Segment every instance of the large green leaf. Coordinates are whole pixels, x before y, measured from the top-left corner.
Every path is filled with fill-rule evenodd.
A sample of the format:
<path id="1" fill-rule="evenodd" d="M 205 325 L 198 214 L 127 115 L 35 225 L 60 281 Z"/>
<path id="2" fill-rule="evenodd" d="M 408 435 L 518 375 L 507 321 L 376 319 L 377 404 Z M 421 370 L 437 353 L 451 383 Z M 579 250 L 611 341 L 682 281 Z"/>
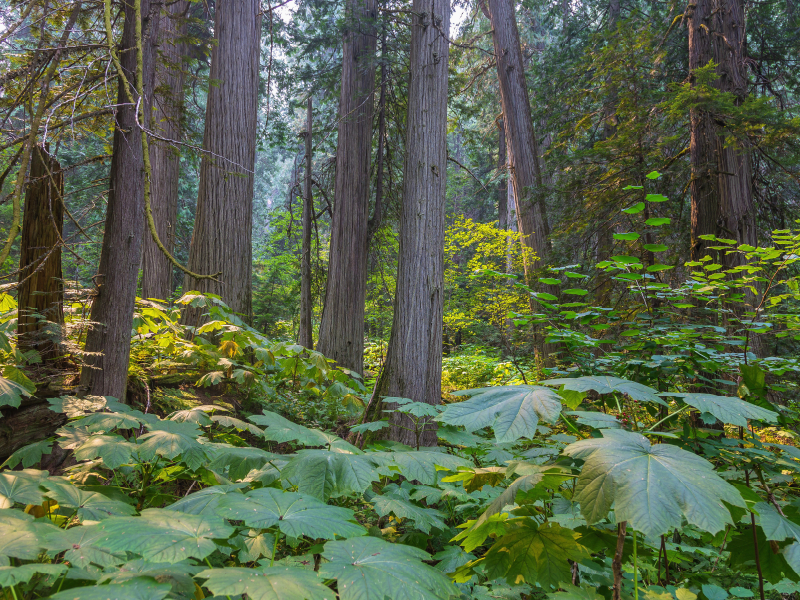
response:
<path id="1" fill-rule="evenodd" d="M 0 406 L 10 406 L 13 408 L 19 407 L 23 396 L 30 396 L 31 393 L 25 386 L 10 379 L 0 376 Z"/>
<path id="2" fill-rule="evenodd" d="M 724 423 L 728 423 L 746 428 L 749 419 L 776 422 L 778 415 L 774 412 L 760 407 L 735 397 L 728 397 L 699 393 L 662 393 L 662 396 L 679 397 L 687 404 L 703 412 L 709 413 Z"/>
<path id="3" fill-rule="evenodd" d="M 195 600 L 197 589 L 193 575 L 204 569 L 190 564 L 186 561 L 176 564 L 147 562 L 141 559 L 137 559 L 121 565 L 115 570 L 107 567 L 98 581 L 98 585 L 109 584 L 121 584 L 144 577 L 151 578 L 161 583 L 169 583 L 171 587 L 170 598 L 177 600 Z"/>
<path id="4" fill-rule="evenodd" d="M 248 526 L 264 530 L 277 525 L 283 533 L 292 537 L 302 537 L 333 539 L 337 536 L 346 538 L 365 534 L 366 530 L 356 522 L 353 511 L 345 508 L 330 506 L 311 496 L 269 488 L 261 488 L 242 495 L 233 495 L 223 498 L 219 503 L 217 514 L 231 520 L 243 521 Z"/>
<path id="5" fill-rule="evenodd" d="M 560 583 L 571 579 L 571 566 L 569 561 L 579 561 L 590 556 L 590 552 L 578 542 L 579 534 L 554 523 L 539 524 L 533 519 L 527 518 L 515 524 L 514 529 L 497 540 L 484 557 L 488 578 L 493 579 L 502 577 L 512 583 L 537 583 L 545 590 L 558 587 Z"/>
<path id="6" fill-rule="evenodd" d="M 14 567 L 8 566 L 0 567 L 0 587 L 10 587 L 22 583 L 27 583 L 34 575 L 39 574 L 53 576 L 57 576 L 62 574 L 69 568 L 64 564 L 40 564 L 34 563 Z"/>
<path id="7" fill-rule="evenodd" d="M 136 444 L 128 442 L 121 436 L 117 435 L 92 435 L 75 448 L 75 458 L 80 461 L 87 460 L 101 459 L 106 467 L 110 469 L 116 469 L 122 465 L 132 463 L 132 453 L 137 450 Z"/>
<path id="8" fill-rule="evenodd" d="M 395 600 L 446 599 L 459 596 L 459 592 L 445 574 L 422 562 L 430 559 L 430 555 L 416 548 L 399 544 L 392 544 L 373 537 L 363 537 L 344 541 L 333 541 L 325 544 L 323 555 L 330 562 L 320 565 L 320 575 L 325 578 L 333 578 L 337 580 L 340 600 Z"/>
<path id="9" fill-rule="evenodd" d="M 410 480 L 415 480 L 425 485 L 434 485 L 438 482 L 437 473 L 440 470 L 454 471 L 460 467 L 469 467 L 474 465 L 471 461 L 458 456 L 432 450 L 423 450 L 419 451 L 375 452 L 367 455 L 384 467 L 394 467 L 405 477 Z"/>
<path id="10" fill-rule="evenodd" d="M 169 594 L 172 588 L 169 583 L 159 583 L 149 577 L 139 577 L 123 583 L 74 588 L 57 593 L 49 597 L 49 600 L 161 600 Z"/>
<path id="11" fill-rule="evenodd" d="M 234 481 L 240 480 L 246 477 L 250 471 L 260 469 L 277 455 L 252 447 L 237 447 L 221 444 L 204 444 L 212 458 L 208 466 L 210 470 L 220 473 L 227 471 L 228 478 Z"/>
<path id="12" fill-rule="evenodd" d="M 322 583 L 321 579 L 312 571 L 290 567 L 271 567 L 256 569 L 227 567 L 229 568 L 209 569 L 199 573 L 198 577 L 206 580 L 204 585 L 216 596 L 228 596 L 246 594 L 252 600 L 335 600 L 336 594 Z"/>
<path id="13" fill-rule="evenodd" d="M 81 418 L 76 424 L 82 427 L 86 427 L 90 432 L 108 432 L 115 429 L 120 429 L 124 430 L 133 429 L 138 429 L 141 425 L 143 421 L 134 414 L 124 413 L 113 413 L 97 412 Z"/>
<path id="14" fill-rule="evenodd" d="M 666 405 L 665 401 L 658 396 L 658 391 L 652 388 L 639 383 L 620 378 L 607 376 L 586 376 L 578 378 L 553 379 L 539 382 L 544 385 L 561 386 L 568 390 L 583 392 L 593 390 L 600 394 L 610 394 L 614 392 L 627 395 L 634 400 L 653 402 L 662 405 Z"/>
<path id="15" fill-rule="evenodd" d="M 432 527 L 442 530 L 446 530 L 447 526 L 442 519 L 445 515 L 441 512 L 437 510 L 429 508 L 424 508 L 412 503 L 398 498 L 394 498 L 386 496 L 378 496 L 372 501 L 377 514 L 382 517 L 391 513 L 400 518 L 412 520 L 415 524 L 415 528 L 425 533 L 429 533 Z"/>
<path id="16" fill-rule="evenodd" d="M 135 514 L 134 508 L 128 504 L 113 500 L 99 493 L 82 490 L 63 478 L 50 478 L 44 481 L 43 485 L 48 491 L 45 496 L 56 501 L 61 506 L 77 509 L 78 516 L 81 521 L 88 520 L 97 521 L 115 516 L 123 516 Z"/>
<path id="17" fill-rule="evenodd" d="M 27 560 L 35 560 L 39 554 L 46 546 L 46 539 L 49 532 L 59 530 L 49 523 L 39 523 L 28 520 L 16 520 L 4 519 L 5 522 L 0 522 L 0 556 L 7 556 Z"/>
<path id="18" fill-rule="evenodd" d="M 53 440 L 42 440 L 22 447 L 17 450 L 1 465 L 11 469 L 22 463 L 23 468 L 28 468 L 40 463 L 43 455 L 52 453 Z"/>
<path id="19" fill-rule="evenodd" d="M 197 515 L 215 515 L 219 502 L 229 494 L 233 495 L 237 494 L 241 495 L 241 488 L 245 487 L 245 484 L 237 484 L 211 486 L 190 494 L 165 508 L 170 510 Z"/>
<path id="20" fill-rule="evenodd" d="M 254 435 L 262 436 L 264 435 L 264 431 L 254 425 L 227 415 L 211 415 L 211 421 L 216 423 L 222 427 L 231 427 L 241 432 L 246 431 Z"/>
<path id="21" fill-rule="evenodd" d="M 288 462 L 281 472 L 281 478 L 284 482 L 297 487 L 298 491 L 315 497 L 324 501 L 332 497 L 339 497 L 363 492 L 374 482 L 380 479 L 375 460 L 369 455 L 359 455 L 322 450 L 302 450 Z"/>
<path id="22" fill-rule="evenodd" d="M 767 540 L 774 541 L 782 541 L 790 537 L 800 542 L 800 525 L 780 514 L 773 505 L 763 502 L 758 502 L 751 508 L 758 516 L 757 520 L 763 531 Z"/>
<path id="23" fill-rule="evenodd" d="M 249 417 L 250 421 L 266 428 L 263 434 L 265 439 L 280 442 L 296 441 L 305 446 L 323 446 L 335 450 L 360 454 L 360 450 L 336 435 L 330 434 L 317 429 L 311 429 L 291 421 L 275 413 L 265 410 L 262 415 L 256 415 Z"/>
<path id="24" fill-rule="evenodd" d="M 568 446 L 563 453 L 585 461 L 572 498 L 580 503 L 582 513 L 590 524 L 604 518 L 613 504 L 616 522 L 628 521 L 632 528 L 652 538 L 680 527 L 682 515 L 691 524 L 701 529 L 714 533 L 733 523 L 730 513 L 722 501 L 745 508 L 745 504 L 736 488 L 723 480 L 714 472 L 713 465 L 701 457 L 669 444 L 652 445 L 643 435 L 622 430 L 603 430 L 604 437 L 578 441 Z"/>
<path id="25" fill-rule="evenodd" d="M 781 552 L 775 552 L 760 528 L 756 528 L 756 538 L 758 546 L 758 555 L 760 567 L 765 580 L 774 583 L 780 582 L 783 576 L 797 582 L 800 578 L 790 565 L 788 559 L 792 559 L 792 549 L 795 544 L 790 545 Z M 734 572 L 744 571 L 752 574 L 757 572 L 755 545 L 750 527 L 746 527 L 728 543 L 725 549 L 730 553 L 730 565 L 734 568 Z"/>
<path id="26" fill-rule="evenodd" d="M 106 532 L 97 525 L 75 527 L 65 530 L 56 529 L 48 534 L 45 539 L 46 548 L 52 556 L 64 550 L 64 560 L 76 567 L 85 568 L 92 564 L 102 567 L 121 564 L 125 561 L 124 552 L 112 550 L 102 546 L 104 541 L 107 536 Z"/>
<path id="27" fill-rule="evenodd" d="M 235 530 L 218 517 L 209 515 L 195 515 L 160 509 L 147 509 L 138 517 L 117 517 L 106 520 L 95 526 L 106 534 L 99 543 L 102 547 L 115 552 L 129 551 L 137 554 L 150 561 L 175 563 L 188 558 L 204 559 L 217 548 L 212 539 L 227 539 Z"/>
<path id="28" fill-rule="evenodd" d="M 156 455 L 162 456 L 169 459 L 174 459 L 179 456 L 184 463 L 191 469 L 196 469 L 206 464 L 208 459 L 205 449 L 196 439 L 182 432 L 177 432 L 162 430 L 155 430 L 138 438 L 138 451 L 140 456 L 146 460 Z M 177 425 L 182 425 L 185 423 L 173 423 Z"/>
<path id="29" fill-rule="evenodd" d="M 14 503 L 29 504 L 41 504 L 43 497 L 43 493 L 40 487 L 41 482 L 49 476 L 49 472 L 31 469 L 25 469 L 21 471 L 6 471 L 0 472 L 0 509 L 12 507 Z"/>
<path id="30" fill-rule="evenodd" d="M 561 398 L 555 391 L 545 387 L 528 385 L 503 386 L 460 391 L 454 395 L 468 395 L 473 397 L 462 402 L 448 404 L 439 419 L 445 423 L 464 426 L 468 432 L 492 426 L 497 442 L 512 442 L 521 438 L 531 438 L 535 436 L 539 420 L 555 424 L 560 414 L 561 408 Z"/>

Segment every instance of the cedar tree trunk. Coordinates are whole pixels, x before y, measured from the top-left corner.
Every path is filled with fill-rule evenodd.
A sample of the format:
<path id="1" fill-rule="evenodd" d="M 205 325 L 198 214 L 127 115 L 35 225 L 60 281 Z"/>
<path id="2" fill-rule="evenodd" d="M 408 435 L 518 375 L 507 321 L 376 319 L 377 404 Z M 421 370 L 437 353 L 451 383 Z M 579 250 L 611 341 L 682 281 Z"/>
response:
<path id="1" fill-rule="evenodd" d="M 450 10 L 449 0 L 414 0 L 410 56 L 410 79 L 400 232 L 397 283 L 393 323 L 384 369 L 377 383 L 367 413 L 367 418 L 381 419 L 381 399 L 388 396 L 410 398 L 415 401 L 436 404 L 441 402 L 443 287 L 443 259 L 447 154 L 446 148 L 448 66 Z M 400 413 L 392 413 L 391 438 L 411 446 L 418 442 L 410 419 Z M 422 446 L 436 446 L 435 423 L 426 423 L 419 439 Z"/>
<path id="2" fill-rule="evenodd" d="M 155 70 L 155 89 L 150 129 L 159 137 L 169 140 L 179 140 L 181 136 L 185 71 L 182 60 L 186 53 L 185 43 L 180 40 L 186 35 L 187 25 L 185 14 L 188 8 L 188 0 L 179 0 L 165 6 L 160 21 L 158 44 L 158 61 Z M 178 147 L 153 137 L 150 142 L 151 180 L 151 206 L 159 238 L 171 253 L 174 247 L 177 214 L 180 155 Z M 142 297 L 168 300 L 172 292 L 172 265 L 168 259 L 158 248 L 150 235 L 145 235 L 143 243 L 142 280 Z"/>
<path id="3" fill-rule="evenodd" d="M 336 164 L 334 213 L 332 223 L 327 287 L 317 349 L 343 367 L 363 374 L 364 325 L 367 266 L 368 219 L 370 189 L 370 166 L 373 126 L 373 99 L 376 67 L 375 56 L 377 40 L 375 26 L 377 11 L 377 0 L 348 0 L 346 28 L 344 39 Z"/>
<path id="4" fill-rule="evenodd" d="M 188 264 L 191 272 L 207 274 L 221 272 L 217 280 L 185 278 L 184 289 L 219 295 L 228 306 L 247 320 L 251 319 L 252 265 L 252 212 L 257 119 L 261 8 L 258 0 L 222 0 L 216 4 L 214 25 L 216 44 L 213 48 L 209 78 L 217 84 L 210 86 L 208 94 L 197 208 Z M 196 326 L 201 322 L 203 309 L 186 309 L 183 319 L 186 324 Z"/>
<path id="5" fill-rule="evenodd" d="M 307 103 L 307 121 L 305 135 L 305 156 L 306 160 L 305 177 L 305 189 L 302 212 L 301 278 L 300 318 L 298 339 L 298 343 L 308 349 L 313 349 L 312 321 L 313 309 L 311 286 L 311 233 L 313 206 L 312 183 L 312 156 L 313 146 L 312 142 L 313 122 L 312 99 L 309 95 Z"/>
<path id="6" fill-rule="evenodd" d="M 80 386 L 93 395 L 112 396 L 124 402 L 126 393 L 131 334 L 143 235 L 145 229 L 143 156 L 140 130 L 136 122 L 136 97 L 130 102 L 120 79 L 119 85 L 110 174 L 110 184 L 104 233 L 98 272 L 94 279 L 96 290 L 90 317 L 93 324 L 88 331 L 84 350 L 88 353 L 81 374 Z M 135 88 L 137 61 L 136 40 L 136 16 L 133 0 L 124 0 L 124 24 L 119 53 L 122 70 L 131 85 L 132 94 L 138 94 Z M 144 51 L 142 56 L 145 78 L 145 98 L 151 93 L 154 72 L 152 42 L 157 33 L 158 19 L 149 23 L 151 0 L 141 0 L 141 8 Z"/>
<path id="7" fill-rule="evenodd" d="M 61 255 L 61 233 L 63 225 L 63 174 L 57 160 L 48 154 L 46 149 L 39 145 L 33 150 L 30 172 L 30 184 L 26 192 L 20 250 L 20 265 L 18 295 L 18 346 L 21 351 L 37 350 L 44 361 L 59 357 L 59 340 L 64 322 L 63 307 L 64 294 Z"/>

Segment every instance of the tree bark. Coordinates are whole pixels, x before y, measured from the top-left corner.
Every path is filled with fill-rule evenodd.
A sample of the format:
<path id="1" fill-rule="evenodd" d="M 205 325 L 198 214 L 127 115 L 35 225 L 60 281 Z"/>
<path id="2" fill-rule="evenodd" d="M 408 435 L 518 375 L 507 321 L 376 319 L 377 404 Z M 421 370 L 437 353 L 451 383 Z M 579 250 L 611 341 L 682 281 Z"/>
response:
<path id="1" fill-rule="evenodd" d="M 546 209 L 541 192 L 542 178 L 540 170 L 538 145 L 533 125 L 530 103 L 516 18 L 511 0 L 488 0 L 488 16 L 491 21 L 506 135 L 508 139 L 508 156 L 515 193 L 517 217 L 523 244 L 536 254 L 536 261 L 545 261 L 550 253 Z M 525 262 L 527 276 L 530 284 L 534 262 L 528 257 Z"/>
<path id="2" fill-rule="evenodd" d="M 440 404 L 441 398 L 443 288 L 443 259 L 447 154 L 446 149 L 448 68 L 450 6 L 448 0 L 414 0 L 410 56 L 410 82 L 401 216 L 397 281 L 393 323 L 384 369 L 376 385 L 367 413 L 369 418 L 382 418 L 381 401 L 383 397 L 404 397 L 431 404 Z M 413 445 L 418 443 L 411 420 L 400 413 L 392 413 L 391 439 Z M 434 422 L 425 425 L 418 442 L 425 446 L 436 446 L 437 439 Z"/>
<path id="3" fill-rule="evenodd" d="M 33 149 L 30 173 L 30 183 L 26 193 L 20 247 L 20 263 L 18 297 L 18 348 L 23 351 L 32 350 L 38 351 L 43 361 L 53 360 L 60 355 L 61 329 L 64 323 L 63 306 L 64 293 L 61 254 L 61 233 L 63 226 L 63 176 L 60 165 L 54 157 L 50 156 L 45 148 L 40 145 Z"/>
<path id="4" fill-rule="evenodd" d="M 110 183 L 104 233 L 98 272 L 94 278 L 96 292 L 91 311 L 92 324 L 88 331 L 84 349 L 87 353 L 81 375 L 80 386 L 94 395 L 115 397 L 124 402 L 126 393 L 131 334 L 143 234 L 145 225 L 143 159 L 141 136 L 136 120 L 136 98 L 128 99 L 123 82 L 120 77 L 110 173 Z M 136 39 L 136 13 L 133 0 L 124 0 L 124 26 L 119 51 L 121 68 L 133 94 L 139 93 L 135 87 L 137 62 Z M 150 22 L 150 0 L 141 0 L 142 29 L 150 34 L 145 38 L 142 58 L 146 83 L 145 98 L 152 92 L 153 52 L 151 46 L 159 21 Z"/>
<path id="5" fill-rule="evenodd" d="M 185 14 L 188 8 L 188 0 L 179 0 L 165 6 L 160 22 L 157 46 L 160 59 L 155 66 L 155 89 L 150 129 L 158 136 L 170 140 L 179 140 L 181 136 L 185 71 L 182 60 L 186 53 L 186 45 L 180 39 L 186 35 L 187 25 Z M 180 153 L 177 147 L 156 138 L 151 138 L 150 144 L 151 178 L 151 206 L 159 238 L 169 251 L 173 251 L 175 239 L 175 226 L 177 217 Z M 158 248 L 150 235 L 145 235 L 143 243 L 142 280 L 142 297 L 168 300 L 172 292 L 173 274 L 172 264 Z"/>
<path id="6" fill-rule="evenodd" d="M 214 26 L 216 43 L 212 51 L 210 80 L 217 84 L 210 86 L 208 94 L 197 208 L 188 264 L 189 269 L 196 273 L 222 272 L 217 281 L 209 279 L 195 280 L 187 275 L 183 289 L 219 295 L 232 310 L 250 321 L 252 310 L 252 213 L 257 117 L 260 40 L 260 6 L 257 0 L 224 0 L 216 4 Z M 186 309 L 183 322 L 194 327 L 202 320 L 202 309 Z"/>
<path id="7" fill-rule="evenodd" d="M 724 122 L 711 112 L 697 108 L 691 111 L 691 136 L 690 147 L 692 171 L 691 192 L 691 260 L 698 260 L 709 253 L 708 246 L 716 244 L 699 239 L 701 235 L 712 234 L 725 238 L 734 239 L 740 244 L 758 245 L 752 187 L 752 175 L 749 152 L 739 141 L 726 144 Z M 721 91 L 733 93 L 740 104 L 747 96 L 747 78 L 744 60 L 745 24 L 743 7 L 740 0 L 698 0 L 691 15 L 689 34 L 689 65 L 691 73 L 713 60 L 717 63 L 718 86 Z M 719 257 L 726 268 L 735 267 L 740 259 L 737 254 Z"/>
<path id="8" fill-rule="evenodd" d="M 370 166 L 373 126 L 373 100 L 376 66 L 375 62 L 376 42 L 375 22 L 377 14 L 377 0 L 347 0 L 346 30 L 344 37 L 336 165 L 334 210 L 331 233 L 329 267 L 326 294 L 319 335 L 318 350 L 341 366 L 363 374 L 364 323 L 367 268 L 368 221 L 370 189 Z"/>
<path id="9" fill-rule="evenodd" d="M 500 229 L 504 231 L 508 229 L 508 203 L 507 178 L 502 174 L 507 170 L 506 147 L 506 139 L 504 122 L 501 117 L 496 123 L 497 123 L 499 137 L 498 142 L 498 171 L 499 171 L 497 195 L 498 199 L 498 224 Z"/>
<path id="10" fill-rule="evenodd" d="M 301 279 L 300 318 L 298 343 L 308 349 L 313 349 L 312 321 L 313 307 L 311 289 L 311 233 L 313 206 L 312 183 L 312 136 L 313 126 L 312 99 L 310 95 L 307 102 L 307 122 L 305 136 L 305 156 L 306 160 L 305 177 L 305 189 L 302 213 Z"/>

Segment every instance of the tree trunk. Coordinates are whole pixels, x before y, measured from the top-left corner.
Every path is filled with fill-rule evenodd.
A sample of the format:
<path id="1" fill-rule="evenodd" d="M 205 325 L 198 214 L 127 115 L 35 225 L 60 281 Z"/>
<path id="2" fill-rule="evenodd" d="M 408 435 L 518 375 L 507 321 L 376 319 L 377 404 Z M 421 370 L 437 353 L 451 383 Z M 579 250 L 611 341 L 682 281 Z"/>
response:
<path id="1" fill-rule="evenodd" d="M 709 253 L 708 246 L 716 243 L 701 240 L 699 236 L 709 234 L 736 240 L 740 244 L 757 245 L 750 159 L 747 149 L 737 142 L 726 144 L 724 124 L 719 122 L 719 116 L 700 109 L 692 109 L 691 114 L 691 138 L 690 145 L 692 172 L 691 189 L 691 260 L 698 260 Z M 718 87 L 722 92 L 732 92 L 740 103 L 747 97 L 747 79 L 744 61 L 745 24 L 743 8 L 740 0 L 698 0 L 691 16 L 689 35 L 689 64 L 691 72 L 713 60 L 717 63 Z M 735 266 L 739 260 L 738 254 L 720 257 L 723 265 L 728 268 Z"/>
<path id="2" fill-rule="evenodd" d="M 385 397 L 404 397 L 431 404 L 439 404 L 441 400 L 443 287 L 443 259 L 447 154 L 446 149 L 448 68 L 450 6 L 448 0 L 414 0 L 410 56 L 410 79 L 399 247 L 397 283 L 393 323 L 384 369 L 376 385 L 367 413 L 369 418 L 381 419 L 381 399 Z M 391 415 L 391 438 L 409 445 L 418 443 L 411 420 L 400 412 Z M 428 423 L 419 437 L 420 445 L 433 446 L 437 441 L 435 424 Z"/>
<path id="3" fill-rule="evenodd" d="M 498 188 L 497 192 L 498 200 L 498 224 L 500 229 L 504 231 L 508 229 L 508 199 L 507 182 L 504 173 L 507 169 L 506 162 L 506 139 L 504 123 L 502 117 L 495 123 L 497 123 L 499 137 L 498 142 L 498 170 L 500 174 L 498 178 Z"/>
<path id="4" fill-rule="evenodd" d="M 375 21 L 377 14 L 376 0 L 348 0 L 346 28 L 343 49 L 342 78 L 336 158 L 335 203 L 331 233 L 329 267 L 326 294 L 319 335 L 318 350 L 347 369 L 363 374 L 364 324 L 367 264 L 368 221 L 370 188 L 370 165 L 373 124 L 373 98 L 376 66 L 375 61 L 376 42 Z"/>
<path id="5" fill-rule="evenodd" d="M 546 209 L 541 192 L 542 180 L 539 163 L 538 146 L 534 130 L 517 24 L 512 0 L 488 0 L 488 15 L 491 21 L 506 135 L 508 139 L 508 155 L 515 193 L 517 217 L 523 244 L 536 254 L 536 260 L 543 261 L 550 255 Z M 528 258 L 525 263 L 530 284 L 534 262 Z"/>
<path id="6" fill-rule="evenodd" d="M 63 174 L 59 163 L 40 145 L 33 150 L 30 172 L 30 184 L 26 192 L 20 250 L 20 263 L 18 297 L 18 348 L 23 351 L 32 350 L 38 351 L 43 361 L 55 359 L 60 355 L 59 347 L 64 320 L 63 309 L 64 294 L 61 255 L 61 234 L 63 226 Z"/>
<path id="7" fill-rule="evenodd" d="M 216 44 L 213 48 L 209 79 L 218 84 L 210 86 L 207 103 L 197 208 L 188 264 L 189 269 L 196 273 L 221 273 L 217 281 L 209 279 L 195 280 L 187 275 L 183 289 L 216 294 L 235 312 L 250 320 L 252 311 L 252 208 L 254 188 L 254 170 L 257 129 L 258 82 L 260 43 L 260 4 L 255 0 L 225 0 L 216 4 L 214 25 Z M 186 324 L 194 326 L 201 322 L 203 309 L 186 309 L 183 319 Z"/>
<path id="8" fill-rule="evenodd" d="M 110 174 L 110 184 L 103 240 L 98 271 L 94 279 L 96 290 L 90 317 L 93 324 L 88 331 L 84 349 L 87 353 L 79 385 L 93 395 L 112 396 L 124 402 L 126 393 L 131 334 L 143 234 L 145 225 L 143 159 L 141 136 L 136 120 L 136 98 L 128 99 L 121 79 L 118 85 L 118 95 Z M 137 62 L 136 39 L 136 13 L 133 0 L 124 0 L 124 25 L 119 52 L 121 67 L 133 94 L 137 94 L 135 87 Z M 152 92 L 153 54 L 151 43 L 157 32 L 158 21 L 149 22 L 151 0 L 141 0 L 142 29 L 151 35 L 143 37 L 144 50 L 142 58 L 146 83 L 145 98 Z"/>
<path id="9" fill-rule="evenodd" d="M 298 343 L 308 349 L 313 349 L 312 320 L 313 309 L 311 289 L 311 233 L 313 206 L 312 183 L 312 134 L 313 128 L 312 99 L 310 95 L 307 102 L 307 123 L 305 135 L 305 156 L 306 160 L 305 179 L 305 190 L 302 213 L 301 282 L 300 317 Z"/>
<path id="10" fill-rule="evenodd" d="M 179 140 L 182 136 L 181 118 L 183 110 L 184 78 L 185 69 L 182 60 L 186 53 L 186 46 L 180 39 L 186 35 L 187 25 L 185 14 L 188 8 L 188 0 L 180 0 L 165 6 L 160 22 L 157 45 L 160 58 L 156 65 L 154 103 L 150 127 L 157 136 L 170 140 Z M 171 253 L 174 247 L 177 214 L 180 161 L 180 152 L 176 146 L 155 138 L 150 139 L 151 181 L 151 206 L 159 238 Z M 172 264 L 158 248 L 150 235 L 145 235 L 143 243 L 142 280 L 142 297 L 168 300 L 172 292 Z"/>

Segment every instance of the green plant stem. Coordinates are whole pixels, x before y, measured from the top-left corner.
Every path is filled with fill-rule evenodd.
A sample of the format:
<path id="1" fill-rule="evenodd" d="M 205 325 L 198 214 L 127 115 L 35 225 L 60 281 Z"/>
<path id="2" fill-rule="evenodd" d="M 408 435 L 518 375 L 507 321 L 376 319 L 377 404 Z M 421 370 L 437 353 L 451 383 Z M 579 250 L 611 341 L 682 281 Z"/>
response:
<path id="1" fill-rule="evenodd" d="M 274 545 L 273 546 L 273 550 L 270 563 L 270 567 L 274 566 L 275 557 L 277 553 L 277 550 L 280 533 L 276 532 Z"/>
<path id="2" fill-rule="evenodd" d="M 637 600 L 639 596 L 638 591 L 638 572 L 637 549 L 637 537 L 636 532 L 632 529 L 633 541 L 633 563 L 634 571 L 634 599 Z"/>
<path id="3" fill-rule="evenodd" d="M 647 434 L 656 432 L 656 428 L 664 422 L 668 420 L 673 417 L 674 417 L 688 409 L 691 408 L 689 405 L 687 405 L 675 412 L 662 419 L 656 423 L 649 429 L 643 432 L 643 433 Z"/>

